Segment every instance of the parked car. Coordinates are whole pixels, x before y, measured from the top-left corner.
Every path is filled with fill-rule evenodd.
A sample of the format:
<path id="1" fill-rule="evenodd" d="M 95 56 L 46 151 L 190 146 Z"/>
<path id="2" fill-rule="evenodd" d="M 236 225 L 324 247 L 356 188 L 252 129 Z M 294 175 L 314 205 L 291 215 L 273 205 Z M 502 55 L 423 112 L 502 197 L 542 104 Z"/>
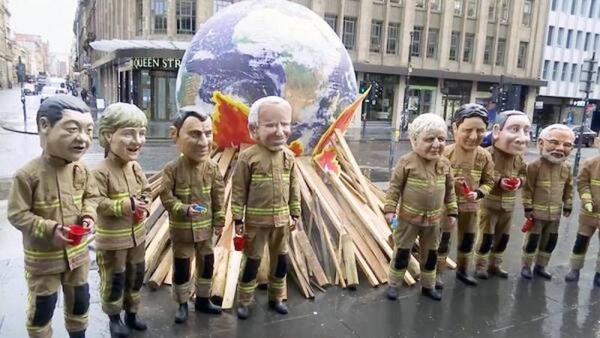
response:
<path id="1" fill-rule="evenodd" d="M 590 147 L 595 144 L 594 143 L 594 139 L 597 137 L 597 133 L 590 129 L 586 127 L 585 126 L 583 130 L 582 144 L 586 146 L 586 147 Z M 576 136 L 575 145 L 579 144 L 579 139 L 581 132 L 581 126 L 573 126 L 572 129 Z"/>
<path id="2" fill-rule="evenodd" d="M 24 83 L 23 86 L 23 94 L 26 95 L 36 95 L 36 89 L 34 84 L 32 83 Z"/>
<path id="3" fill-rule="evenodd" d="M 42 90 L 40 100 L 40 104 L 44 102 L 44 100 L 45 100 L 50 97 L 60 93 L 60 88 L 48 86 L 45 86 Z"/>

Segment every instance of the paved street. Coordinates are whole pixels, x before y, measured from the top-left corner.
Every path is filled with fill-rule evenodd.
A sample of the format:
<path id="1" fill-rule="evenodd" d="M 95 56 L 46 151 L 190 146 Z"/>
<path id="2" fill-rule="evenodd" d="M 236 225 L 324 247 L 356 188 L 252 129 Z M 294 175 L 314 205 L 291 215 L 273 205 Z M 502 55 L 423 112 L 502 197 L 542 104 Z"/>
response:
<path id="1" fill-rule="evenodd" d="M 259 290 L 257 308 L 253 317 L 247 321 L 238 321 L 233 310 L 215 317 L 191 313 L 189 322 L 183 326 L 171 324 L 175 306 L 168 287 L 153 293 L 144 288 L 141 314 L 149 323 L 149 331 L 135 337 L 367 337 L 600 337 L 600 289 L 591 288 L 598 243 L 596 237 L 592 240 L 579 285 L 568 285 L 562 280 L 568 269 L 568 258 L 576 234 L 579 201 L 576 197 L 573 216 L 561 222 L 558 245 L 550 263 L 549 271 L 556 275 L 549 283 L 541 280 L 523 281 L 519 276 L 522 239 L 520 228 L 523 217 L 522 211 L 517 207 L 511 240 L 505 257 L 506 265 L 511 275 L 506 281 L 495 278 L 481 282 L 478 288 L 470 288 L 455 282 L 452 273 L 448 275 L 443 301 L 439 304 L 421 296 L 417 287 L 402 288 L 399 302 L 387 301 L 384 296 L 385 287 L 372 289 L 364 279 L 356 292 L 329 287 L 326 293 L 317 293 L 316 300 L 305 300 L 299 294 L 294 283 L 290 283 L 289 302 L 291 313 L 284 317 L 268 311 L 266 305 L 266 292 Z M 3 304 L 0 308 L 0 337 L 26 337 L 25 318 L 26 292 L 23 269 L 23 256 L 19 233 L 6 221 L 6 201 L 0 201 L 0 296 Z M 0 181 L 8 181 L 16 169 L 40 153 L 37 136 L 7 132 L 0 129 Z M 374 182 L 388 180 L 389 143 L 384 141 L 353 141 L 350 146 L 361 167 L 368 170 Z M 106 317 L 101 311 L 98 288 L 99 279 L 97 271 L 90 271 L 91 299 L 89 337 L 109 337 Z M 160 169 L 166 161 L 177 156 L 177 150 L 167 141 L 151 141 L 146 145 L 140 162 L 147 172 Z M 18 91 L 0 91 L 0 122 L 17 128 L 22 126 L 22 111 Z M 102 159 L 102 150 L 96 142 L 84 160 L 92 167 Z M 53 325 L 56 337 L 65 337 L 62 311 L 56 310 Z M 28 130 L 33 126 L 39 98 L 32 96 L 27 98 L 30 124 Z M 409 142 L 399 142 L 395 148 L 395 160 L 409 149 Z M 525 158 L 529 162 L 536 157 L 536 149 L 531 147 Z M 597 154 L 597 149 L 583 149 L 583 158 Z"/>

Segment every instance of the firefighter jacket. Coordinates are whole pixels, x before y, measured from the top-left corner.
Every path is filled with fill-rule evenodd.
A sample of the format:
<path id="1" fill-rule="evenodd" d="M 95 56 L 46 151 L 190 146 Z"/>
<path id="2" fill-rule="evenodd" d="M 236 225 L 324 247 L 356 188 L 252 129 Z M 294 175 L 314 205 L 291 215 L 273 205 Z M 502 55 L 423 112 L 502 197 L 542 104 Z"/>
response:
<path id="1" fill-rule="evenodd" d="M 262 145 L 258 144 L 250 147 L 240 153 L 236 169 L 233 176 L 232 197 L 232 211 L 234 221 L 239 222 L 243 221 L 250 226 L 261 227 L 277 227 L 290 225 L 290 216 L 299 218 L 301 214 L 299 185 L 297 175 L 298 175 L 293 153 L 287 149 L 280 151 L 272 151 Z"/>
<path id="2" fill-rule="evenodd" d="M 410 152 L 399 159 L 392 176 L 386 198 L 384 209 L 384 213 L 396 213 L 399 204 L 398 219 L 419 226 L 436 226 L 441 224 L 442 216 L 458 214 L 452 169 L 448 160 L 443 157 L 436 161 L 427 161 L 414 152 Z"/>
<path id="3" fill-rule="evenodd" d="M 526 164 L 522 155 L 511 155 L 493 146 L 485 148 L 491 155 L 494 165 L 494 184 L 492 189 L 489 194 L 482 200 L 482 206 L 490 210 L 503 211 L 513 211 L 516 197 L 516 190 L 512 191 L 503 190 L 500 185 L 501 179 L 515 177 L 521 179 L 518 187 L 522 187 L 526 181 Z"/>
<path id="4" fill-rule="evenodd" d="M 561 215 L 561 209 L 572 211 L 572 200 L 573 190 L 571 168 L 569 164 L 565 162 L 558 164 L 552 163 L 541 157 L 527 165 L 526 185 L 523 188 L 523 203 L 525 211 L 533 211 L 533 218 L 541 220 L 559 220 Z"/>
<path id="5" fill-rule="evenodd" d="M 152 199 L 151 188 L 140 165 L 134 161 L 123 161 L 113 153 L 109 152 L 108 157 L 102 161 L 93 173 L 100 196 L 98 202 L 98 219 L 96 231 L 96 238 L 97 248 L 101 250 L 121 250 L 136 247 L 145 241 L 145 222 L 134 222 L 133 218 L 134 212 L 132 208 L 131 197 L 140 200 L 144 200 L 150 203 Z M 140 208 L 148 215 L 150 204 Z"/>
<path id="6" fill-rule="evenodd" d="M 216 163 L 210 159 L 200 162 L 196 162 L 183 155 L 167 164 L 163 170 L 161 200 L 169 215 L 170 237 L 172 242 L 191 243 L 204 241 L 212 237 L 213 227 L 223 227 L 225 222 L 224 205 L 224 181 Z M 200 213 L 199 217 L 194 218 L 188 217 L 188 207 L 195 204 L 204 207 L 204 211 Z"/>
<path id="7" fill-rule="evenodd" d="M 479 209 L 479 200 L 489 194 L 494 184 L 494 163 L 489 152 L 488 152 L 480 146 L 470 154 L 466 155 L 461 151 L 456 149 L 457 145 L 453 144 L 446 147 L 443 154 L 449 159 L 453 170 L 454 177 L 463 177 L 468 185 L 470 190 L 478 192 L 478 199 L 474 202 L 470 202 L 466 200 L 462 185 L 455 184 L 459 212 L 477 212 Z"/>
<path id="8" fill-rule="evenodd" d="M 82 218 L 87 217 L 95 220 L 98 195 L 91 172 L 81 161 L 67 163 L 65 160 L 43 155 L 31 161 L 15 173 L 9 197 L 8 208 L 8 218 L 12 225 L 22 232 L 22 238 L 24 250 L 25 268 L 30 274 L 55 274 L 74 269 L 89 262 L 88 243 L 87 238 L 83 238 L 79 245 L 62 248 L 53 244 L 53 238 L 55 227 L 61 225 L 81 224 Z"/>
<path id="9" fill-rule="evenodd" d="M 579 218 L 580 224 L 595 227 L 600 227 L 600 156 L 595 156 L 584 161 L 580 170 L 577 181 L 578 192 L 581 200 L 581 209 Z M 584 205 L 588 203 L 591 203 L 593 207 L 591 212 L 585 210 Z"/>

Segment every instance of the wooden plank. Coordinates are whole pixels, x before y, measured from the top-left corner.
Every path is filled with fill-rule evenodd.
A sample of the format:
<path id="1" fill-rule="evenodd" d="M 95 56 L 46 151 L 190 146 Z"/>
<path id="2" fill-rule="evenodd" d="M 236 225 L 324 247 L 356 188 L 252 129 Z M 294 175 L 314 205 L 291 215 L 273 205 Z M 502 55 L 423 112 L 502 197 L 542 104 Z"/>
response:
<path id="1" fill-rule="evenodd" d="M 225 148 L 218 162 L 218 167 L 221 174 L 224 178 L 226 176 L 227 170 L 229 166 L 237 151 L 235 148 Z"/>
<path id="2" fill-rule="evenodd" d="M 144 282 L 147 282 L 151 274 L 155 269 L 158 264 L 158 261 L 160 257 L 160 253 L 165 249 L 169 242 L 169 229 L 168 225 L 164 225 L 160 227 L 159 231 L 146 250 L 145 255 L 145 265 L 146 271 L 144 279 Z"/>
<path id="3" fill-rule="evenodd" d="M 229 254 L 229 250 L 222 247 L 214 247 L 215 259 L 215 265 L 211 290 L 211 296 L 216 298 L 217 302 L 221 305 L 225 291 L 227 269 L 228 267 Z"/>
<path id="4" fill-rule="evenodd" d="M 314 298 L 314 293 L 311 288 L 309 280 L 307 275 L 304 275 L 301 271 L 300 267 L 298 265 L 297 256 L 293 248 L 290 247 L 288 253 L 288 257 L 290 261 L 293 271 L 293 275 L 297 278 L 295 278 L 297 283 L 300 288 L 300 290 L 306 298 Z"/>
<path id="5" fill-rule="evenodd" d="M 259 267 L 257 277 L 257 284 L 260 285 L 267 285 L 269 282 L 269 278 L 268 280 L 270 269 L 270 258 L 268 242 L 264 247 L 263 254 Z"/>
<path id="6" fill-rule="evenodd" d="M 338 275 L 342 275 L 342 270 L 338 259 L 336 254 L 336 250 L 333 246 L 333 244 L 329 230 L 322 217 L 320 210 L 319 204 L 315 204 L 316 206 L 316 214 L 315 220 L 317 225 L 323 233 L 325 238 L 325 242 L 330 255 L 330 257 L 334 264 L 335 269 Z M 346 284 L 344 279 L 341 280 L 342 287 L 346 288 Z"/>
<path id="7" fill-rule="evenodd" d="M 168 222 L 168 214 L 167 212 L 163 210 L 163 212 L 154 223 L 154 224 L 148 233 L 147 232 L 145 243 L 145 247 L 147 248 L 154 239 L 156 235 L 162 227 L 169 227 Z"/>
<path id="8" fill-rule="evenodd" d="M 151 290 L 157 290 L 162 284 L 164 280 L 168 273 L 171 269 L 173 261 L 173 254 L 171 248 L 166 248 L 160 259 L 160 263 L 146 284 Z"/>
<path id="9" fill-rule="evenodd" d="M 292 236 L 295 236 L 301 249 L 301 250 L 305 257 L 308 265 L 314 276 L 319 286 L 329 285 L 330 283 L 315 253 L 305 232 L 298 229 L 292 232 Z"/>
<path id="10" fill-rule="evenodd" d="M 358 275 L 357 274 L 355 248 L 353 241 L 349 235 L 341 235 L 341 243 L 343 255 L 346 271 L 347 282 L 348 288 L 352 289 L 356 289 L 359 283 Z"/>
<path id="11" fill-rule="evenodd" d="M 356 251 L 356 260 L 361 269 L 365 275 L 369 283 L 372 287 L 377 287 L 380 283 L 379 281 L 369 266 L 369 265 L 363 256 L 360 252 L 361 251 Z"/>
<path id="12" fill-rule="evenodd" d="M 448 257 L 447 258 L 446 260 L 447 268 L 451 270 L 455 270 L 457 268 L 457 264 L 453 260 Z"/>
<path id="13" fill-rule="evenodd" d="M 239 274 L 240 273 L 242 258 L 242 252 L 235 251 L 230 251 L 227 270 L 227 274 L 225 290 L 223 298 L 223 302 L 221 307 L 224 309 L 231 309 L 234 303 Z"/>
<path id="14" fill-rule="evenodd" d="M 172 285 L 172 277 L 173 269 L 171 268 L 168 273 L 163 282 L 164 285 Z"/>

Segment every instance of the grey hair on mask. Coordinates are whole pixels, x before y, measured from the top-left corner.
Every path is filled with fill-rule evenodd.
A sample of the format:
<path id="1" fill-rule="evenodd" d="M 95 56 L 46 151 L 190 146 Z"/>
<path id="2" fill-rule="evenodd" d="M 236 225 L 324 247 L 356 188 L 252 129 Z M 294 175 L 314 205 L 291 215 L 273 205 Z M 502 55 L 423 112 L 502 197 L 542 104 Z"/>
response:
<path id="1" fill-rule="evenodd" d="M 248 117 L 248 126 L 257 125 L 258 122 L 260 109 L 265 105 L 284 105 L 288 106 L 291 111 L 291 106 L 288 101 L 280 97 L 276 96 L 270 96 L 264 97 L 259 99 L 252 104 Z"/>
<path id="2" fill-rule="evenodd" d="M 408 128 L 409 134 L 410 139 L 416 141 L 421 133 L 426 132 L 430 132 L 436 130 L 441 130 L 447 133 L 447 125 L 443 118 L 437 114 L 431 113 L 425 113 L 427 114 L 422 114 L 415 118 Z"/>
<path id="3" fill-rule="evenodd" d="M 551 131 L 556 130 L 560 130 L 568 132 L 571 135 L 572 139 L 575 139 L 575 135 L 572 129 L 567 126 L 563 124 L 552 124 L 552 125 L 545 127 L 541 132 L 539 136 L 539 138 L 543 139 L 547 139 L 548 138 Z"/>
<path id="4" fill-rule="evenodd" d="M 502 130 L 507 121 L 509 117 L 514 116 L 527 116 L 527 114 L 521 111 L 515 110 L 508 110 L 502 112 L 497 115 L 496 120 L 496 125 L 499 125 L 500 129 L 501 130 Z"/>

